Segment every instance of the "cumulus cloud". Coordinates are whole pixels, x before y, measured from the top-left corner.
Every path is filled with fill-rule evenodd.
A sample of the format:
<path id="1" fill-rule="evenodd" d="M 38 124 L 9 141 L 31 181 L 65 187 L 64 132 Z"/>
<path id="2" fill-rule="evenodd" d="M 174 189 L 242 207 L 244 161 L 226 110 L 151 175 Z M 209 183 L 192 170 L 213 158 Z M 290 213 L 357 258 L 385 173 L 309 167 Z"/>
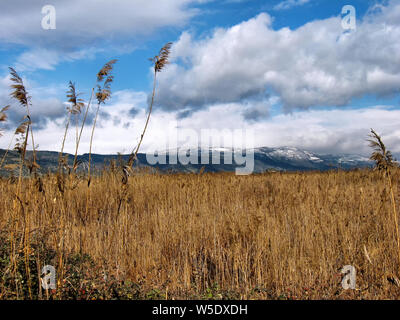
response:
<path id="1" fill-rule="evenodd" d="M 33 122 L 36 129 L 43 129 L 49 122 L 54 121 L 65 116 L 65 112 L 67 105 L 56 97 L 57 93 L 60 88 L 54 86 L 44 87 L 35 86 L 28 79 L 24 78 L 23 80 L 28 93 L 31 97 L 31 106 L 30 110 L 32 122 Z M 8 112 L 8 117 L 7 126 L 10 130 L 14 130 L 26 114 L 26 109 L 19 104 L 16 100 L 11 98 L 10 94 L 11 92 L 10 85 L 12 84 L 9 75 L 0 78 L 0 106 L 10 105 L 11 107 Z"/>
<path id="2" fill-rule="evenodd" d="M 99 52 L 103 51 L 120 53 L 131 52 L 137 47 L 131 44 L 139 36 L 147 35 L 165 27 L 183 26 L 194 16 L 200 12 L 195 6 L 206 1 L 204 0 L 167 0 L 163 1 L 151 0 L 137 0 L 133 1 L 119 0 L 89 0 L 85 1 L 73 0 L 66 1 L 60 0 L 55 0 L 50 3 L 55 8 L 56 29 L 46 30 L 42 29 L 42 20 L 45 16 L 42 12 L 42 8 L 49 4 L 46 0 L 34 0 L 30 1 L 18 0 L 1 0 L 0 5 L 0 43 L 6 44 L 21 45 L 28 49 L 17 58 L 16 65 L 20 71 L 33 71 L 37 69 L 52 70 L 61 62 L 92 58 Z"/>
<path id="3" fill-rule="evenodd" d="M 399 128 L 400 111 L 388 106 L 381 106 L 358 109 L 336 108 L 325 110 L 310 107 L 348 105 L 353 98 L 365 95 L 387 95 L 397 93 L 400 87 L 400 5 L 391 2 L 388 6 L 374 7 L 359 23 L 355 32 L 343 34 L 340 17 L 312 21 L 295 30 L 284 28 L 274 31 L 272 17 L 264 13 L 230 28 L 218 28 L 207 38 L 197 39 L 186 31 L 173 46 L 170 65 L 160 73 L 156 99 L 157 107 L 152 115 L 141 151 L 164 150 L 161 137 L 166 135 L 166 124 L 178 120 L 178 128 L 199 131 L 203 129 L 254 129 L 256 146 L 295 146 L 321 153 L 357 153 L 368 154 L 369 150 L 365 140 L 371 126 L 381 134 L 389 148 L 396 153 L 400 153 Z M 45 31 L 40 29 L 40 7 L 46 2 L 32 1 L 24 4 L 29 15 L 15 9 L 23 2 L 2 1 L 0 8 L 0 41 L 30 45 L 31 49 L 20 56 L 17 61 L 18 69 L 31 71 L 37 68 L 51 70 L 61 61 L 90 57 L 96 53 L 90 49 L 83 50 L 78 47 L 84 43 L 94 43 L 103 36 L 115 37 L 144 33 L 162 26 L 185 23 L 196 11 L 189 6 L 201 0 L 170 0 L 166 9 L 164 2 L 144 1 L 124 2 L 124 5 L 103 1 L 90 1 L 80 4 L 81 11 L 89 14 L 88 20 L 79 14 L 76 0 L 56 3 L 58 17 L 57 30 Z M 137 143 L 144 125 L 148 100 L 147 93 L 122 90 L 113 93 L 113 99 L 102 108 L 95 136 L 94 153 L 129 153 Z M 39 88 L 26 82 L 34 99 L 32 113 L 38 142 L 41 150 L 59 150 L 65 116 L 65 103 L 57 98 L 58 89 L 51 87 Z M 10 111 L 9 128 L 0 140 L 0 148 L 6 148 L 16 124 L 25 113 L 20 106 L 13 105 Z M 0 78 L 0 107 L 9 103 L 9 77 Z M 270 111 L 277 103 L 282 104 L 286 111 L 298 110 L 292 113 L 275 115 Z M 90 130 L 84 129 L 81 152 L 87 152 L 90 138 Z M 67 152 L 74 152 L 74 133 L 71 129 L 65 148 Z M 142 12 L 145 18 L 127 19 L 133 12 L 139 17 Z M 16 16 L 22 21 L 22 27 L 12 24 Z M 30 15 L 38 8 L 39 22 Z M 144 20 L 157 15 L 161 17 L 159 21 Z M 92 123 L 94 110 L 90 110 L 88 123 Z M 113 16 L 119 16 L 120 21 L 114 24 Z M 65 29 L 66 20 L 71 25 L 69 30 Z M 60 55 L 60 50 L 65 50 L 66 54 Z M 123 7 L 128 13 L 120 13 Z M 54 48 L 48 45 L 54 40 Z M 35 40 L 40 48 L 33 46 Z"/>
<path id="4" fill-rule="evenodd" d="M 254 146 L 293 146 L 320 153 L 355 153 L 368 154 L 369 150 L 366 140 L 370 128 L 372 127 L 383 136 L 385 142 L 393 152 L 400 153 L 399 128 L 400 110 L 387 106 L 353 109 L 348 108 L 327 110 L 314 109 L 287 114 L 269 115 L 270 109 L 280 103 L 277 96 L 270 96 L 257 102 L 240 102 L 215 104 L 206 109 L 193 110 L 185 117 L 176 118 L 178 113 L 160 109 L 154 110 L 141 150 L 147 152 L 165 149 L 164 139 L 172 139 L 166 129 L 170 123 L 177 121 L 177 125 L 180 130 L 190 129 L 199 133 L 203 129 L 219 129 L 221 142 L 224 138 L 224 130 L 232 131 L 240 128 L 254 131 Z M 129 153 L 138 142 L 146 119 L 147 103 L 147 93 L 129 90 L 121 90 L 114 93 L 111 101 L 102 107 L 95 134 L 94 153 Z M 33 101 L 32 113 L 36 140 L 42 150 L 59 150 L 65 122 L 65 103 L 51 96 L 58 91 L 51 87 L 34 87 L 28 80 L 24 79 L 33 97 L 38 97 Z M 0 148 L 6 148 L 18 123 L 24 114 L 24 109 L 14 103 L 9 113 L 10 118 L 4 135 L 0 140 Z M 83 132 L 81 152 L 87 152 L 90 139 L 90 125 L 92 125 L 95 108 L 91 108 L 88 119 L 88 125 Z M 70 130 L 65 148 L 66 152 L 74 152 L 75 130 Z M 0 93 L 8 92 L 9 78 L 0 78 Z M 0 94 L 0 105 L 8 104 L 11 100 L 8 95 Z M 234 140 L 232 146 L 241 147 L 242 140 Z M 38 92 L 46 92 L 47 99 L 41 99 Z"/>
<path id="5" fill-rule="evenodd" d="M 265 137 L 268 137 L 266 141 L 267 145 L 275 146 L 282 145 L 295 146 L 316 152 L 326 154 L 344 153 L 369 155 L 370 149 L 366 140 L 371 127 L 381 134 L 389 149 L 396 153 L 400 152 L 400 142 L 398 138 L 400 134 L 397 117 L 400 116 L 400 111 L 388 106 L 375 106 L 375 107 L 356 109 L 343 109 L 303 111 L 285 115 L 279 115 L 272 118 L 265 128 Z"/>
<path id="6" fill-rule="evenodd" d="M 172 48 L 172 64 L 160 74 L 159 80 L 158 106 L 166 110 L 197 110 L 216 103 L 240 102 L 244 100 L 261 99 L 268 92 L 272 92 L 279 96 L 286 111 L 317 106 L 341 106 L 349 104 L 352 99 L 366 95 L 389 95 L 398 92 L 400 83 L 400 4 L 393 2 L 368 16 L 358 23 L 356 32 L 343 33 L 340 16 L 310 22 L 295 30 L 285 28 L 273 30 L 271 16 L 264 12 L 251 19 L 229 28 L 218 28 L 210 37 L 195 40 L 190 33 L 184 32 Z"/>
<path id="7" fill-rule="evenodd" d="M 57 50 L 52 49 L 40 48 L 33 48 L 29 50 L 22 53 L 17 59 L 15 63 L 16 69 L 20 71 L 33 71 L 38 69 L 47 70 L 54 70 L 59 63 L 66 61 L 71 61 L 83 59 L 94 59 L 96 54 L 105 50 L 102 48 L 97 48 L 93 47 L 86 49 L 79 49 L 74 51 L 68 52 L 61 52 Z"/>
<path id="8" fill-rule="evenodd" d="M 252 121 L 259 121 L 266 120 L 269 116 L 271 107 L 279 102 L 279 98 L 275 97 L 269 97 L 271 98 L 260 100 L 262 101 L 253 101 L 241 103 L 243 104 L 244 111 L 243 109 L 242 115 L 245 120 Z"/>
<path id="9" fill-rule="evenodd" d="M 270 147 L 293 146 L 323 154 L 334 154 L 339 153 L 362 154 L 366 155 L 370 153 L 370 149 L 366 140 L 371 127 L 381 134 L 389 149 L 396 153 L 400 152 L 400 142 L 398 138 L 400 134 L 399 123 L 400 111 L 388 106 L 378 106 L 367 108 L 299 111 L 294 113 L 273 115 L 260 121 L 250 122 L 243 118 L 242 113 L 244 106 L 239 103 L 214 105 L 206 110 L 201 110 L 195 113 L 192 117 L 183 119 L 179 123 L 179 128 L 188 128 L 198 131 L 208 128 L 222 130 L 227 129 L 232 131 L 238 129 L 251 130 L 254 134 L 254 143 L 256 147 L 266 146 Z M 241 147 L 241 139 L 233 141 L 233 146 Z"/>
<path id="10" fill-rule="evenodd" d="M 129 108 L 129 112 L 128 112 L 131 117 L 135 117 L 139 112 L 139 110 L 137 108 L 133 107 L 130 109 Z"/>
<path id="11" fill-rule="evenodd" d="M 51 4 L 56 8 L 56 30 L 43 30 L 41 24 L 43 16 L 42 7 L 49 4 L 48 1 L 42 0 L 27 1 L 21 0 L 2 0 L 0 6 L 0 42 L 15 43 L 27 45 L 36 45 L 67 48 L 78 46 L 82 44 L 88 45 L 94 41 L 104 40 L 110 37 L 114 39 L 124 36 L 132 36 L 149 33 L 161 27 L 183 25 L 199 11 L 192 6 L 203 1 L 199 0 L 168 0 L 164 1 L 150 0 L 137 0 L 133 1 L 117 0 L 110 1 L 106 0 L 89 0 L 85 1 L 73 0 L 66 1 L 60 0 L 54 0 Z"/>

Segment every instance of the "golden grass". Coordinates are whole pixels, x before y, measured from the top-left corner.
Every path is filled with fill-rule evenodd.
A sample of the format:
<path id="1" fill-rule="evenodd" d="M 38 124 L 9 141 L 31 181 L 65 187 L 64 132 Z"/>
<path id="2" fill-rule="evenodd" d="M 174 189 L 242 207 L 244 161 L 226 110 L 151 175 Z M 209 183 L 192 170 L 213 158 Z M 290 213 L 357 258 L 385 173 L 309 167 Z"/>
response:
<path id="1" fill-rule="evenodd" d="M 144 291 L 156 290 L 169 298 L 240 298 L 365 299 L 399 298 L 400 289 L 396 284 L 399 268 L 389 190 L 385 186 L 385 181 L 378 172 L 367 170 L 349 172 L 333 171 L 322 173 L 274 173 L 245 176 L 236 176 L 232 174 L 178 174 L 174 175 L 136 174 L 129 179 L 126 188 L 121 188 L 121 176 L 107 171 L 93 178 L 87 213 L 85 192 L 88 186 L 82 181 L 74 190 L 66 189 L 63 195 L 59 192 L 55 175 L 42 178 L 44 192 L 39 192 L 34 179 L 24 179 L 21 192 L 21 210 L 16 212 L 13 206 L 17 185 L 5 179 L 0 180 L 0 229 L 4 232 L 44 239 L 43 247 L 55 250 L 59 290 L 68 278 L 68 271 L 65 267 L 65 257 L 72 253 L 89 254 L 102 271 L 121 280 L 138 283 Z M 352 265 L 357 268 L 356 290 L 342 290 L 340 269 L 345 265 Z M 394 190 L 399 190 L 400 170 L 394 169 L 392 173 Z M 4 283 L 0 288 L 0 298 L 11 295 Z M 17 243 L 13 255 L 22 255 L 23 242 Z M 39 261 L 42 266 L 49 261 Z M 39 270 L 31 270 L 32 275 Z"/>
<path id="2" fill-rule="evenodd" d="M 172 298 L 309 299 L 370 299 L 397 298 L 400 293 L 400 242 L 395 191 L 399 191 L 400 172 L 378 134 L 371 129 L 370 145 L 375 149 L 371 157 L 379 170 L 338 171 L 306 173 L 272 173 L 238 176 L 231 174 L 185 174 L 161 175 L 131 170 L 147 129 L 155 98 L 157 74 L 167 65 L 172 43 L 167 43 L 152 60 L 154 67 L 153 92 L 142 134 L 127 163 L 113 164 L 99 175 L 91 177 L 91 149 L 100 105 L 110 98 L 114 60 L 107 62 L 97 75 L 97 93 L 93 87 L 86 107 L 71 81 L 67 97 L 70 103 L 57 174 L 39 175 L 30 114 L 30 97 L 16 71 L 10 67 L 13 95 L 26 110 L 26 115 L 15 131 L 17 149 L 21 155 L 18 180 L 0 178 L 0 299 L 137 298 Z M 87 178 L 76 175 L 79 143 L 91 103 L 94 96 L 98 102 L 90 140 Z M 72 169 L 63 157 L 64 145 L 72 114 L 75 116 L 76 146 Z M 57 272 L 57 290 L 44 293 L 40 286 L 41 267 L 47 264 L 55 265 Z M 344 290 L 341 285 L 342 275 L 340 271 L 344 265 L 352 265 L 357 269 L 356 290 Z M 31 133 L 33 157 L 29 162 L 24 158 Z M 0 123 L 6 120 L 6 107 L 0 110 Z M 77 115 L 85 108 L 80 130 Z M 23 177 L 23 167 L 29 168 L 30 178 Z"/>

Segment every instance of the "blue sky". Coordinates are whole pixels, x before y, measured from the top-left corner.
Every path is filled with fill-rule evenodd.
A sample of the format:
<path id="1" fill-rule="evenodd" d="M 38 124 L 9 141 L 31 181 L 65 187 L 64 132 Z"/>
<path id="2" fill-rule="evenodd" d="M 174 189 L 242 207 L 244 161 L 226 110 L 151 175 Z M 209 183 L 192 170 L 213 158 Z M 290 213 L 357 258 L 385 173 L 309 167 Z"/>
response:
<path id="1" fill-rule="evenodd" d="M 167 135 L 164 129 L 166 122 L 178 121 L 179 127 L 197 130 L 210 128 L 254 130 L 256 138 L 254 146 L 293 146 L 321 153 L 368 153 L 366 137 L 371 126 L 381 133 L 394 152 L 400 152 L 399 102 L 400 76 L 400 5 L 399 1 L 354 0 L 350 1 L 310 0 L 166 0 L 161 3 L 155 0 L 115 1 L 41 1 L 3 0 L 0 5 L 0 105 L 12 104 L 8 123 L 0 140 L 0 148 L 6 147 L 24 111 L 9 99 L 8 67 L 13 66 L 22 75 L 32 97 L 34 126 L 41 150 L 59 150 L 65 118 L 65 94 L 69 80 L 73 80 L 86 101 L 95 82 L 96 74 L 105 62 L 116 58 L 112 98 L 102 109 L 95 137 L 95 153 L 128 152 L 137 141 L 144 123 L 152 81 L 151 65 L 147 58 L 154 56 L 166 42 L 173 42 L 170 65 L 159 75 L 155 109 L 142 151 L 164 148 L 159 139 Z M 357 29 L 346 33 L 341 24 L 342 6 L 351 4 L 356 9 Z M 56 11 L 56 30 L 42 30 L 42 6 L 52 4 Z M 90 122 L 85 129 L 81 153 L 87 152 Z M 72 132 L 67 140 L 66 151 L 73 151 L 74 137 Z M 23 5 L 24 13 L 17 9 Z"/>

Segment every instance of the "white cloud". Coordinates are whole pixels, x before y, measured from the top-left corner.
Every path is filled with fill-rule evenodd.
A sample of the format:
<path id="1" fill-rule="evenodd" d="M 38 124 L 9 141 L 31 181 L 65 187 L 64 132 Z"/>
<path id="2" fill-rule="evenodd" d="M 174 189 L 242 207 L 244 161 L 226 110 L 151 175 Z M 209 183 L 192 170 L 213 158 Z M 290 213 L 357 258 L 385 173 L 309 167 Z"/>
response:
<path id="1" fill-rule="evenodd" d="M 27 45 L 44 46 L 48 48 L 74 48 L 82 44 L 89 45 L 94 41 L 100 41 L 103 45 L 110 37 L 114 41 L 121 37 L 131 37 L 152 32 L 162 27 L 173 26 L 182 26 L 199 11 L 191 6 L 204 1 L 198 0 L 137 0 L 133 1 L 119 0 L 88 0 L 84 1 L 74 0 L 54 0 L 51 4 L 56 8 L 56 30 L 43 30 L 41 24 L 43 16 L 40 10 L 49 2 L 42 0 L 31 1 L 19 0 L 2 0 L 0 4 L 0 41 L 8 43 L 15 43 Z"/>
<path id="2" fill-rule="evenodd" d="M 299 111 L 289 114 L 272 115 L 268 118 L 262 117 L 260 121 L 249 121 L 244 118 L 243 111 L 247 107 L 239 103 L 215 104 L 207 109 L 200 110 L 177 122 L 179 129 L 190 129 L 199 132 L 203 129 L 220 129 L 222 139 L 224 129 L 233 131 L 237 129 L 253 130 L 255 139 L 254 145 L 274 147 L 283 146 L 293 146 L 320 153 L 334 153 L 369 154 L 370 150 L 366 141 L 370 128 L 374 128 L 382 137 L 389 149 L 396 153 L 400 153 L 400 131 L 399 127 L 400 111 L 388 106 L 378 106 L 366 108 Z M 141 133 L 146 119 L 146 94 L 142 92 L 136 92 L 125 90 L 114 93 L 114 100 L 111 104 L 100 107 L 102 111 L 95 132 L 93 153 L 129 153 L 138 142 Z M 176 113 L 157 110 L 152 115 L 140 152 L 149 152 L 166 149 L 165 140 L 172 139 L 168 134 L 168 125 L 176 120 Z M 64 126 L 64 115 L 57 116 L 44 127 L 36 128 L 35 138 L 41 150 L 59 150 Z M 80 150 L 83 154 L 88 151 L 90 138 L 90 121 L 84 131 Z M 66 152 L 74 152 L 75 131 L 71 129 L 65 147 Z M 5 136 L 0 139 L 0 148 L 5 148 L 8 144 L 11 137 L 11 131 L 7 131 Z M 241 147 L 241 140 L 235 140 L 233 146 Z M 134 116 L 130 115 L 131 108 L 138 110 Z"/>
<path id="3" fill-rule="evenodd" d="M 385 106 L 359 109 L 343 109 L 302 111 L 268 117 L 271 106 L 280 101 L 288 111 L 323 105 L 335 106 L 348 104 L 352 98 L 368 94 L 384 95 L 398 92 L 400 85 L 400 6 L 393 3 L 359 22 L 356 33 L 343 34 L 339 17 L 311 22 L 295 30 L 287 28 L 276 30 L 272 29 L 272 19 L 266 12 L 230 28 L 219 28 L 209 37 L 197 40 L 185 31 L 172 48 L 171 64 L 159 76 L 159 89 L 155 100 L 162 108 L 156 109 L 152 116 L 141 151 L 151 151 L 163 148 L 160 137 L 164 137 L 166 124 L 176 120 L 176 116 L 183 110 L 186 116 L 179 119 L 179 127 L 197 130 L 206 128 L 227 129 L 245 128 L 255 130 L 256 146 L 294 146 L 322 153 L 369 153 L 365 140 L 371 126 L 383 136 L 385 142 L 393 152 L 400 153 L 399 128 L 400 111 Z M 62 38 L 54 40 L 53 35 L 47 37 L 28 26 L 32 17 L 15 11 L 16 16 L 28 19 L 24 28 L 7 29 L 15 6 L 5 0 L 11 11 L 0 11 L 0 23 L 8 30 L 0 29 L 0 40 L 26 44 L 36 41 L 55 41 L 55 47 L 33 48 L 19 57 L 17 66 L 23 70 L 46 69 L 51 71 L 60 61 L 91 57 L 91 49 L 79 50 L 79 44 L 103 34 L 126 35 L 131 30 L 133 34 L 154 30 L 160 26 L 184 23 L 196 12 L 186 6 L 193 1 L 173 0 L 177 15 L 170 21 L 142 22 L 130 21 L 122 14 L 120 23 L 111 23 L 104 12 L 85 3 L 84 11 L 90 12 L 89 22 L 95 24 L 82 29 L 83 18 L 79 16 L 76 25 L 71 26 L 71 30 L 61 30 Z M 95 133 L 94 153 L 130 152 L 137 142 L 145 121 L 146 93 L 125 90 L 113 93 L 114 98 L 109 105 L 102 107 L 102 115 Z M 55 97 L 57 89 L 44 88 L 50 98 L 34 101 L 34 115 L 45 122 L 38 122 L 36 138 L 41 150 L 59 150 L 66 106 Z M 8 101 L 9 78 L 0 78 L 0 106 Z M 66 21 L 78 13 L 75 1 L 60 3 L 62 9 L 72 6 Z M 90 130 L 85 128 L 81 152 L 88 152 Z M 66 145 L 66 152 L 74 152 L 74 134 L 72 129 Z M 17 121 L 23 114 L 22 110 L 12 108 L 11 121 Z M 0 139 L 0 148 L 7 147 L 12 130 L 8 130 L 6 136 Z M 33 97 L 45 96 L 37 87 L 30 88 Z M 163 2 L 155 14 L 163 15 Z M 124 2 L 130 11 L 136 4 Z M 109 4 L 102 1 L 100 7 L 105 8 Z M 122 13 L 111 12 L 110 19 L 114 16 Z M 59 55 L 64 48 L 68 54 Z M 72 42 L 61 45 L 70 38 Z M 133 32 L 136 23 L 141 24 Z M 96 15 L 100 22 L 93 20 Z M 31 2 L 26 5 L 31 8 Z"/>
<path id="4" fill-rule="evenodd" d="M 293 7 L 301 6 L 311 1 L 309 0 L 286 0 L 284 1 L 283 1 L 274 6 L 274 10 L 287 10 L 292 8 Z"/>
<path id="5" fill-rule="evenodd" d="M 93 48 L 77 50 L 69 52 L 62 52 L 55 50 L 43 48 L 33 48 L 30 50 L 26 51 L 20 55 L 17 59 L 15 63 L 15 67 L 19 72 L 28 71 L 33 71 L 38 69 L 47 70 L 54 70 L 59 63 L 65 61 L 71 61 L 83 59 L 94 59 L 96 53 L 105 51 L 101 48 Z"/>
<path id="6" fill-rule="evenodd" d="M 169 110 L 180 110 L 189 108 L 195 110 L 217 103 L 239 102 L 262 97 L 266 91 L 271 90 L 280 97 L 286 110 L 319 106 L 339 106 L 348 104 L 352 99 L 368 94 L 375 95 L 395 94 L 400 87 L 400 4 L 393 2 L 376 14 L 370 15 L 358 24 L 356 32 L 350 33 L 343 33 L 340 16 L 322 20 L 312 21 L 295 30 L 285 28 L 274 30 L 271 24 L 271 18 L 267 13 L 263 13 L 254 18 L 229 28 L 220 28 L 207 38 L 197 40 L 185 31 L 172 48 L 172 63 L 159 76 L 160 87 L 157 100 L 160 106 Z"/>
<path id="7" fill-rule="evenodd" d="M 58 53 L 44 49 L 36 49 L 34 50 L 25 52 L 20 55 L 15 65 L 17 70 L 21 71 L 30 70 L 40 69 L 49 70 L 53 70 L 54 66 L 58 64 L 60 59 Z"/>
<path id="8" fill-rule="evenodd" d="M 28 93 L 31 98 L 31 104 L 30 113 L 35 127 L 39 128 L 43 128 L 50 122 L 56 119 L 64 116 L 66 107 L 63 102 L 58 99 L 57 95 L 61 88 L 57 86 L 40 86 L 36 83 L 32 83 L 29 79 L 23 78 L 23 81 Z M 15 99 L 11 98 L 10 94 L 12 90 L 10 86 L 12 83 L 8 74 L 2 78 L 0 78 L 0 106 L 10 105 L 11 107 L 8 111 L 8 120 L 7 124 L 13 132 L 26 114 L 26 109 L 19 104 Z M 65 91 L 64 86 L 61 90 Z"/>
<path id="9" fill-rule="evenodd" d="M 56 30 L 43 30 L 42 25 L 42 20 L 44 16 L 41 11 L 43 6 L 48 5 L 48 1 L 42 0 L 29 1 L 19 0 L 1 0 L 0 5 L 0 43 L 22 45 L 29 48 L 17 58 L 16 65 L 20 71 L 33 71 L 38 69 L 52 70 L 61 62 L 94 57 L 96 53 L 103 51 L 122 53 L 135 50 L 134 40 L 141 36 L 150 34 L 164 27 L 172 27 L 183 26 L 194 16 L 200 12 L 194 5 L 206 2 L 205 0 L 137 0 L 133 1 L 119 0 L 89 0 L 85 1 L 73 0 L 66 1 L 55 0 L 51 3 L 56 9 Z"/>

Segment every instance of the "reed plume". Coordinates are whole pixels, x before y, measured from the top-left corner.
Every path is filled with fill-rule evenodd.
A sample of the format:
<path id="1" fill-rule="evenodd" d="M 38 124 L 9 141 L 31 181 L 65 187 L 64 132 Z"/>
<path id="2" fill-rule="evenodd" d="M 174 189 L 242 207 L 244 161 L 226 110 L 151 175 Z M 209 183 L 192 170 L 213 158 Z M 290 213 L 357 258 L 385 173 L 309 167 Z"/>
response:
<path id="1" fill-rule="evenodd" d="M 25 161 L 26 149 L 27 142 L 28 138 L 28 134 L 31 123 L 30 117 L 26 115 L 15 131 L 16 141 L 14 148 L 20 155 L 23 163 Z"/>
<path id="2" fill-rule="evenodd" d="M 91 171 L 91 154 L 94 134 L 100 107 L 100 105 L 105 103 L 111 96 L 111 83 L 113 82 L 114 76 L 110 73 L 112 73 L 113 67 L 117 60 L 113 59 L 106 63 L 98 73 L 97 76 L 97 90 L 96 94 L 97 102 L 97 108 L 92 130 L 90 141 L 89 151 L 88 170 L 88 185 L 90 185 Z"/>
<path id="3" fill-rule="evenodd" d="M 25 156 L 27 143 L 29 132 L 30 132 L 32 144 L 33 158 L 31 162 L 32 164 L 32 168 L 36 175 L 36 170 L 39 166 L 37 163 L 36 153 L 36 149 L 34 139 L 32 125 L 30 110 L 31 104 L 31 98 L 28 93 L 26 89 L 22 79 L 18 74 L 14 68 L 9 67 L 11 78 L 10 76 L 10 80 L 14 83 L 10 87 L 15 90 L 10 95 L 17 100 L 20 104 L 22 106 L 26 109 L 26 116 L 29 121 L 28 130 L 25 132 L 26 136 L 24 147 L 25 147 L 24 154 Z"/>
<path id="4" fill-rule="evenodd" d="M 10 106 L 8 105 L 4 107 L 0 110 L 0 122 L 5 122 L 7 120 L 7 116 L 6 112 L 9 108 Z M 2 136 L 2 132 L 0 128 L 0 137 Z"/>
<path id="5" fill-rule="evenodd" d="M 380 136 L 371 128 L 371 134 L 369 135 L 371 139 L 368 140 L 370 146 L 374 151 L 369 159 L 375 161 L 375 168 L 379 170 L 384 170 L 386 174 L 395 165 L 392 153 L 387 149 Z"/>
<path id="6" fill-rule="evenodd" d="M 10 106 L 8 105 L 4 107 L 0 110 L 0 122 L 6 122 L 7 118 L 7 114 L 6 112 L 9 108 Z M 11 146 L 12 142 L 13 141 L 11 140 L 9 145 L 7 149 L 0 162 L 0 168 L 1 168 L 5 160 Z M 3 135 L 2 132 L 1 128 L 0 131 L 0 137 Z M 13 135 L 12 139 L 15 137 Z"/>
<path id="7" fill-rule="evenodd" d="M 86 122 L 87 117 L 94 95 L 95 87 L 98 89 L 96 93 L 96 97 L 99 102 L 103 103 L 110 98 L 111 92 L 110 85 L 113 80 L 113 76 L 109 75 L 113 69 L 113 65 L 118 61 L 114 59 L 105 64 L 102 69 L 98 72 L 97 77 L 97 85 L 91 89 L 91 95 L 87 105 L 79 134 L 77 131 L 76 146 L 73 165 L 74 172 L 76 170 L 79 163 L 78 158 L 77 160 L 79 146 L 84 126 Z M 105 76 L 107 81 L 104 81 L 103 88 L 99 85 L 104 79 Z M 92 130 L 92 137 L 94 133 L 94 127 Z M 89 158 L 91 157 L 89 152 Z"/>
<path id="8" fill-rule="evenodd" d="M 6 110 L 7 112 L 10 106 L 8 105 L 4 107 L 0 110 L 0 122 L 6 122 L 7 118 L 8 118 L 7 115 Z M 15 134 L 14 134 L 7 148 L 7 149 L 0 162 L 0 168 L 2 167 L 8 154 L 10 148 Z M 2 132 L 0 128 L 0 137 L 2 136 Z"/>
<path id="9" fill-rule="evenodd" d="M 67 100 L 70 104 L 70 105 L 67 109 L 67 113 L 68 113 L 66 126 L 63 139 L 60 153 L 59 158 L 59 167 L 60 169 L 62 165 L 64 165 L 68 166 L 68 164 L 63 157 L 63 152 L 65 144 L 67 134 L 70 123 L 71 117 L 72 115 L 76 116 L 81 113 L 82 108 L 84 107 L 84 100 L 78 97 L 82 94 L 76 92 L 75 84 L 70 81 L 68 86 L 70 88 L 67 92 L 67 96 L 68 100 Z"/>

